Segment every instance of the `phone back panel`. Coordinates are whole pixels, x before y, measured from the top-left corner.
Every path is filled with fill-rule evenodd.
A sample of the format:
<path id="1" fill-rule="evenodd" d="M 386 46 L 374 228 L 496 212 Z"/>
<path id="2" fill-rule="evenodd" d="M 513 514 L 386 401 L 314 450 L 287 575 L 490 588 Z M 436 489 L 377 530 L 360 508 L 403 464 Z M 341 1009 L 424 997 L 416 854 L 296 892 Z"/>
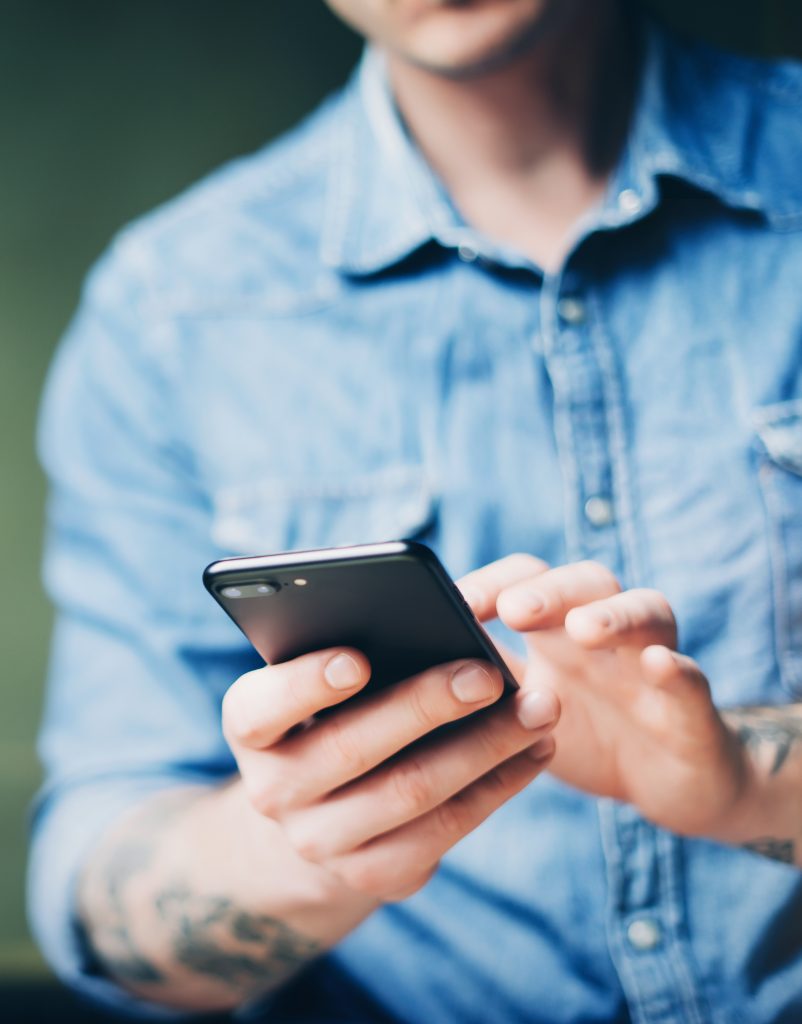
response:
<path id="1" fill-rule="evenodd" d="M 281 663 L 312 651 L 337 646 L 353 646 L 366 654 L 372 667 L 370 687 L 389 685 L 434 665 L 462 658 L 489 659 L 501 669 L 508 689 L 516 685 L 508 669 L 434 554 L 425 546 L 408 542 L 220 561 L 207 568 L 203 582 L 268 664 Z M 220 591 L 239 585 L 247 588 L 248 596 L 228 597 Z M 275 593 L 251 594 L 255 584 L 272 584 Z"/>

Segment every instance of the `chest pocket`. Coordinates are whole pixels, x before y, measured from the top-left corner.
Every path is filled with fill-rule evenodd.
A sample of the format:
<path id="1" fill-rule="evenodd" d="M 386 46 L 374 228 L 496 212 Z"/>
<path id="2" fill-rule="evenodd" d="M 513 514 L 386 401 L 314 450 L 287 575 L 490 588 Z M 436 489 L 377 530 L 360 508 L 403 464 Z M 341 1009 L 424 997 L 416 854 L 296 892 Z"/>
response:
<path id="1" fill-rule="evenodd" d="M 769 521 L 772 568 L 774 582 L 776 642 L 783 684 L 796 696 L 802 696 L 802 398 L 759 408 L 754 415 L 754 423 L 760 443 L 762 457 L 760 479 Z"/>
<path id="2" fill-rule="evenodd" d="M 432 489 L 422 465 L 396 464 L 365 474 L 307 478 L 269 478 L 223 488 L 215 495 L 212 538 L 221 550 L 235 554 L 259 554 L 421 537 L 433 522 L 435 507 Z"/>

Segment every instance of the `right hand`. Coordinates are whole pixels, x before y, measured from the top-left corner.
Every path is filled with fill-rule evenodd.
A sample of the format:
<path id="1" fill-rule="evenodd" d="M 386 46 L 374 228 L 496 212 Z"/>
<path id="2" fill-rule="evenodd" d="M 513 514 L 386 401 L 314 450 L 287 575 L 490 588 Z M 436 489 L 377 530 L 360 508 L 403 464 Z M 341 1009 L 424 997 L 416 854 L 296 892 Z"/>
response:
<path id="1" fill-rule="evenodd" d="M 559 702 L 549 691 L 502 697 L 503 685 L 499 670 L 483 662 L 456 662 L 437 667 L 363 698 L 299 729 L 310 717 L 359 693 L 371 675 L 367 660 L 358 650 L 337 648 L 305 655 L 289 662 L 253 671 L 239 678 L 226 694 L 223 706 L 223 731 L 234 754 L 249 801 L 258 814 L 277 822 L 300 857 L 327 871 L 340 886 L 379 902 L 402 898 L 416 891 L 431 877 L 444 853 L 546 768 L 555 751 L 551 731 L 559 716 Z M 488 709 L 445 734 L 430 735 L 437 727 L 467 716 L 480 709 Z"/>

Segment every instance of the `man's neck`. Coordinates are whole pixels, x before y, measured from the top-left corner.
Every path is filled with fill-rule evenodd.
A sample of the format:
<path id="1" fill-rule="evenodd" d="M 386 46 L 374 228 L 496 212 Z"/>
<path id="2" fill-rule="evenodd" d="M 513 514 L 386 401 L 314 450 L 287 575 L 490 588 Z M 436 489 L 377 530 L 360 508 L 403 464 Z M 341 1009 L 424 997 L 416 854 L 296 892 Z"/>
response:
<path id="1" fill-rule="evenodd" d="M 617 0 L 600 0 L 582 6 L 572 20 L 565 19 L 505 66 L 473 77 L 450 78 L 416 66 L 393 54 L 388 54 L 388 67 L 396 100 L 412 136 L 467 221 L 495 240 L 515 246 L 548 271 L 557 267 L 566 254 L 576 222 L 599 200 L 623 142 L 631 103 L 633 81 L 631 43 Z"/>

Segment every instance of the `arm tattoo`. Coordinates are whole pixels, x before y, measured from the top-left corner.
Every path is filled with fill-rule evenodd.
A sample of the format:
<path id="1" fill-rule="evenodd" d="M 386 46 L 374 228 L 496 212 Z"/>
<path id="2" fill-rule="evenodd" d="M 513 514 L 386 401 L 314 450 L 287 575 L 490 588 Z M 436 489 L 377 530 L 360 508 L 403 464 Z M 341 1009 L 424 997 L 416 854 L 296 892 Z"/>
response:
<path id="1" fill-rule="evenodd" d="M 152 860 L 153 846 L 161 828 L 193 799 L 193 792 L 171 792 L 155 799 L 121 834 L 98 866 L 98 876 L 102 886 L 104 904 L 89 934 L 87 914 L 83 915 L 87 938 L 96 959 L 108 973 L 121 982 L 136 985 L 157 985 L 164 981 L 163 974 L 138 948 L 130 929 L 126 899 L 128 885 L 135 876 L 147 869 Z"/>
<path id="2" fill-rule="evenodd" d="M 322 950 L 319 944 L 301 935 L 277 918 L 252 912 L 235 904 L 230 898 L 195 893 L 179 883 L 164 890 L 157 899 L 157 909 L 162 920 L 166 923 L 173 938 L 172 947 L 176 962 L 196 973 L 211 976 L 236 991 L 266 990 L 284 979 Z"/>
<path id="3" fill-rule="evenodd" d="M 740 708 L 732 709 L 726 713 L 725 717 L 744 746 L 761 760 L 768 760 L 770 775 L 778 774 L 790 755 L 797 748 L 802 749 L 802 711 L 798 705 L 791 706 Z"/>
<path id="4" fill-rule="evenodd" d="M 275 917 L 256 913 L 225 896 L 193 891 L 181 881 L 161 887 L 152 899 L 157 918 L 164 923 L 173 962 L 193 974 L 213 979 L 237 995 L 248 998 L 276 986 L 324 948 Z M 91 916 L 92 933 L 90 940 L 93 953 L 106 972 L 124 985 L 154 987 L 169 985 L 168 971 L 157 966 L 139 946 L 135 937 L 130 882 L 151 867 L 163 828 L 205 790 L 166 794 L 133 820 L 128 829 L 119 835 L 98 867 L 102 905 L 96 905 Z"/>
<path id="5" fill-rule="evenodd" d="M 802 706 L 797 703 L 785 706 L 745 707 L 732 709 L 724 713 L 725 719 L 743 746 L 771 777 L 777 776 L 802 750 Z M 797 844 L 794 839 L 781 836 L 764 836 L 745 844 L 744 848 L 776 861 L 787 864 L 796 864 Z"/>
<path id="6" fill-rule="evenodd" d="M 127 845 L 119 850 L 117 857 L 108 865 L 106 882 L 109 915 L 103 926 L 102 935 L 98 935 L 93 942 L 93 951 L 109 973 L 121 981 L 139 985 L 153 985 L 164 981 L 161 972 L 144 956 L 139 952 L 127 926 L 124 894 L 127 881 L 142 867 L 146 865 L 148 852 L 145 846 Z M 102 944 L 103 952 L 98 950 Z"/>

